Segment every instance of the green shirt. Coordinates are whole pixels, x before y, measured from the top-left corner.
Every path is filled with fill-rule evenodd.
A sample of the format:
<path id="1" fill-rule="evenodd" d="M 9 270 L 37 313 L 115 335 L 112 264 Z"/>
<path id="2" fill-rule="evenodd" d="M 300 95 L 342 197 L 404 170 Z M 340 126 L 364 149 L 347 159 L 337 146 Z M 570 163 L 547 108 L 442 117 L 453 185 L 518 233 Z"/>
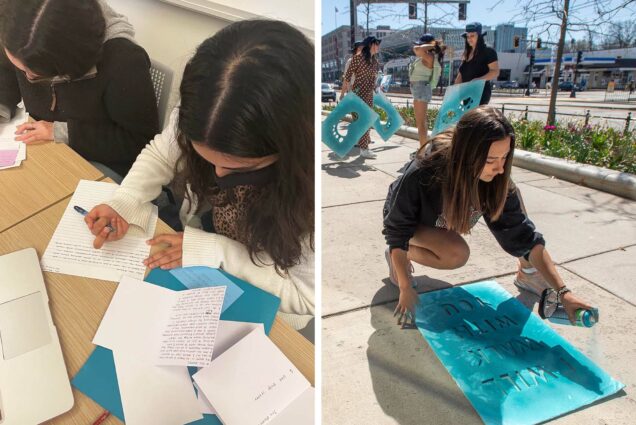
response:
<path id="1" fill-rule="evenodd" d="M 422 61 L 418 56 L 417 59 L 409 65 L 409 75 L 410 81 L 428 81 L 433 88 L 437 86 L 441 72 L 441 67 L 437 58 L 435 54 L 433 62 L 433 67 L 432 69 L 425 66 Z"/>

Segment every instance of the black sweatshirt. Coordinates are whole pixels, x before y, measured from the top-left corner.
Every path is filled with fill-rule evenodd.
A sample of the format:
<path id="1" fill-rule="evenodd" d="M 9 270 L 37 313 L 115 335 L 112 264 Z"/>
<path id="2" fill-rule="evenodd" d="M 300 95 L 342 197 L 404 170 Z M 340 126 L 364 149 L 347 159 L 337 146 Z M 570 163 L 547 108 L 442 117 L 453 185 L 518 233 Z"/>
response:
<path id="1" fill-rule="evenodd" d="M 124 38 L 113 38 L 104 43 L 102 56 L 96 65 L 97 73 L 94 77 L 59 83 L 29 83 L 23 72 L 13 66 L 6 57 L 3 48 L 0 54 L 0 103 L 10 108 L 13 116 L 17 103 L 23 98 L 26 109 L 35 120 L 67 122 L 69 145 L 85 159 L 102 163 L 124 176 L 142 149 L 159 131 L 157 105 L 149 70 L 151 61 L 143 48 Z"/>
<path id="2" fill-rule="evenodd" d="M 407 251 L 409 242 L 419 225 L 445 228 L 445 221 L 442 214 L 442 199 L 441 184 L 435 176 L 438 169 L 425 165 L 419 168 L 417 159 L 411 162 L 403 175 L 390 185 L 383 212 L 384 218 L 384 226 L 383 233 L 390 248 L 400 248 Z M 512 256 L 520 257 L 528 253 L 537 244 L 546 245 L 542 235 L 536 231 L 534 226 L 523 210 L 517 189 L 511 189 L 507 197 L 503 212 L 499 219 L 493 222 L 488 215 L 484 215 L 484 220 L 501 247 Z M 473 211 L 471 215 L 471 220 L 474 225 L 482 214 L 478 211 Z"/>

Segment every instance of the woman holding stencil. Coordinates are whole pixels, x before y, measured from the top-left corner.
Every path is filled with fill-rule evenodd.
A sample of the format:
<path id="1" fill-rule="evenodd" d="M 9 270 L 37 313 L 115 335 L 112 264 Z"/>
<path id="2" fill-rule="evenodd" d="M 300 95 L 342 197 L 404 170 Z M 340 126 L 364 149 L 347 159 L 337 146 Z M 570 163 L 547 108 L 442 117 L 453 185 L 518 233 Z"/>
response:
<path id="1" fill-rule="evenodd" d="M 465 39 L 465 50 L 463 56 L 463 60 L 460 66 L 458 75 L 455 80 L 455 84 L 463 83 L 475 80 L 486 80 L 484 90 L 480 101 L 480 105 L 488 104 L 491 96 L 491 86 L 490 81 L 498 77 L 499 73 L 498 59 L 496 51 L 486 45 L 484 37 L 487 33 L 482 33 L 482 25 L 478 22 L 466 24 L 465 31 L 462 35 Z"/>
<path id="2" fill-rule="evenodd" d="M 590 309 L 588 305 L 576 297 L 563 283 L 545 247 L 545 241 L 525 212 L 517 190 L 510 177 L 514 147 L 514 130 L 506 118 L 495 108 L 482 106 L 466 113 L 455 127 L 436 135 L 425 148 L 419 150 L 416 160 L 411 162 L 403 175 L 390 186 L 384 209 L 384 234 L 388 246 L 386 254 L 391 282 L 401 290 L 396 311 L 403 314 L 413 313 L 419 300 L 414 285 L 411 262 L 438 269 L 455 269 L 463 266 L 469 258 L 470 250 L 462 235 L 466 235 L 482 216 L 501 247 L 509 254 L 519 258 L 520 267 L 515 280 L 516 286 L 539 295 L 543 289 L 551 287 L 556 290 L 571 320 L 578 308 Z"/>

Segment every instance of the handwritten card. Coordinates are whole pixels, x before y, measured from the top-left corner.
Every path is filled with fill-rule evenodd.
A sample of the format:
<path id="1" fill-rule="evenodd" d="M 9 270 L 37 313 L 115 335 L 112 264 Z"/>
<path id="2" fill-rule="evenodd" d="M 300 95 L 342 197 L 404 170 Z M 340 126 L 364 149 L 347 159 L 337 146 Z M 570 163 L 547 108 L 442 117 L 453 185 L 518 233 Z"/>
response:
<path id="1" fill-rule="evenodd" d="M 224 286 L 195 289 L 175 292 L 175 301 L 170 307 L 170 311 L 161 336 L 161 342 L 156 363 L 162 365 L 205 366 L 211 364 L 213 351 L 225 290 Z"/>
<path id="2" fill-rule="evenodd" d="M 95 206 L 111 199 L 118 186 L 113 183 L 81 180 L 66 209 L 41 260 L 41 264 L 44 271 L 74 275 L 117 282 L 125 275 L 139 280 L 143 279 L 146 268 L 142 261 L 149 256 L 150 246 L 145 242 L 154 235 L 157 219 L 157 210 L 155 206 L 148 231 L 144 232 L 139 228 L 131 225 L 124 239 L 112 242 L 106 242 L 101 249 L 93 249 L 93 242 L 95 238 L 88 228 L 82 215 L 72 208 L 76 205 L 89 211 Z"/>
<path id="3" fill-rule="evenodd" d="M 126 352 L 153 362 L 158 365 L 191 366 L 199 367 L 208 366 L 212 361 L 212 356 L 225 287 L 211 287 L 180 291 L 174 291 L 144 282 L 125 277 L 120 282 L 93 340 L 94 343 L 114 351 Z"/>
<path id="4" fill-rule="evenodd" d="M 297 400 L 311 386 L 305 378 L 260 329 L 255 329 L 245 337 L 214 360 L 211 365 L 193 375 L 194 380 L 216 411 L 221 420 L 227 424 L 256 425 L 264 425 L 271 422 Z M 313 415 L 308 416 L 296 423 L 311 423 Z"/>
<path id="5" fill-rule="evenodd" d="M 224 275 L 218 269 L 202 266 L 188 267 L 178 268 L 170 270 L 170 274 L 176 277 L 183 285 L 189 289 L 213 286 L 226 286 L 225 297 L 221 312 L 223 312 L 230 306 L 243 294 L 243 290 L 237 285 Z"/>

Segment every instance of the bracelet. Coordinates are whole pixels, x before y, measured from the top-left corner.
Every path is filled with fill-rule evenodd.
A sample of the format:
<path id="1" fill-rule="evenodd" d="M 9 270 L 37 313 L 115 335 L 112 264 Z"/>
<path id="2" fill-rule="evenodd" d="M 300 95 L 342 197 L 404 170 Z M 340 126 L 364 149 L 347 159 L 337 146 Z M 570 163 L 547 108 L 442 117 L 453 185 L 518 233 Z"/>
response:
<path id="1" fill-rule="evenodd" d="M 562 286 L 557 292 L 557 303 L 561 304 L 562 302 L 562 298 L 565 293 L 571 292 L 571 290 L 566 286 Z"/>

